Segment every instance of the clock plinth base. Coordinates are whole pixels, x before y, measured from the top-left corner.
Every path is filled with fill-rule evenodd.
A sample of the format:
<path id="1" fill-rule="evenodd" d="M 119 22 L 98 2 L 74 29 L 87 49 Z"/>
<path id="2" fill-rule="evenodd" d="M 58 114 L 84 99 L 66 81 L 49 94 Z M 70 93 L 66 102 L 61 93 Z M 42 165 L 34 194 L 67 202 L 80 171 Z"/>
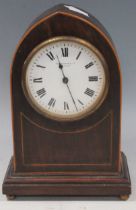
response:
<path id="1" fill-rule="evenodd" d="M 131 192 L 131 184 L 129 174 L 126 157 L 122 152 L 122 161 L 121 172 L 113 175 L 88 175 L 64 176 L 42 175 L 38 175 L 31 173 L 31 175 L 26 173 L 21 174 L 19 173 L 14 173 L 13 168 L 13 161 L 11 160 L 4 180 L 3 187 L 3 193 L 10 197 L 17 196 L 35 196 L 33 195 L 40 196 L 44 195 L 47 196 L 119 196 L 121 199 L 126 200 Z"/>

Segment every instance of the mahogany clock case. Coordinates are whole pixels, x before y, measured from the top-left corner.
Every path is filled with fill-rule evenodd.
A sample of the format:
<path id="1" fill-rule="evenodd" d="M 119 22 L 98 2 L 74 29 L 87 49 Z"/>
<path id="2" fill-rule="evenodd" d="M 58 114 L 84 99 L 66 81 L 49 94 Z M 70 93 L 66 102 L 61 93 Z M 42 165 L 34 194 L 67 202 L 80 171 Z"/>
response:
<path id="1" fill-rule="evenodd" d="M 10 162 L 3 184 L 3 193 L 7 195 L 99 195 L 115 195 L 119 196 L 124 195 L 128 196 L 131 192 L 131 187 L 129 173 L 125 156 L 120 151 L 121 114 L 121 76 L 120 67 L 116 51 L 113 43 L 109 35 L 104 28 L 94 17 L 87 13 L 78 9 L 73 10 L 68 5 L 58 5 L 44 13 L 32 23 L 23 36 L 17 48 L 13 61 L 11 69 L 11 89 L 12 111 L 14 154 Z M 109 81 L 108 93 L 105 99 L 99 108 L 93 113 L 77 121 L 64 122 L 53 120 L 43 116 L 34 110 L 25 97 L 22 87 L 22 72 L 23 66 L 28 56 L 33 49 L 42 42 L 51 38 L 61 36 L 70 36 L 79 38 L 85 40 L 95 46 L 104 57 L 108 65 Z"/>

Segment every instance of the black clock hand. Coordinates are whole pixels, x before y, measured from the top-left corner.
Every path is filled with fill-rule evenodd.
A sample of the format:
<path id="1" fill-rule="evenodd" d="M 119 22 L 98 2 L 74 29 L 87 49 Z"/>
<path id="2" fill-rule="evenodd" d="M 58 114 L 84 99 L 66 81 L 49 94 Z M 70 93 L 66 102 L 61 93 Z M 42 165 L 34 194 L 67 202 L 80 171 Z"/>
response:
<path id="1" fill-rule="evenodd" d="M 67 87 L 71 97 L 77 111 L 78 111 L 75 101 L 73 97 L 70 89 L 67 83 L 66 85 Z"/>
<path id="2" fill-rule="evenodd" d="M 57 57 L 59 64 L 59 69 L 61 70 L 63 77 L 63 83 L 67 84 L 68 83 L 68 79 L 65 75 L 63 70 L 63 66 L 60 62 L 58 55 Z"/>
<path id="3" fill-rule="evenodd" d="M 65 83 L 68 89 L 70 95 L 74 104 L 77 111 L 78 111 L 75 101 L 73 97 L 70 89 L 68 83 L 68 79 L 65 75 L 63 70 L 63 66 L 60 62 L 58 55 L 57 57 L 59 64 L 59 68 L 60 68 L 63 75 L 63 83 Z"/>
<path id="4" fill-rule="evenodd" d="M 60 62 L 58 55 L 57 57 L 59 64 L 59 69 L 61 70 L 63 77 L 63 83 L 67 84 L 68 83 L 68 79 L 65 75 L 63 70 L 63 66 Z"/>
<path id="5" fill-rule="evenodd" d="M 65 77 L 63 70 L 63 66 L 60 62 L 58 55 L 57 58 L 59 63 L 59 67 L 62 71 L 63 77 Z"/>

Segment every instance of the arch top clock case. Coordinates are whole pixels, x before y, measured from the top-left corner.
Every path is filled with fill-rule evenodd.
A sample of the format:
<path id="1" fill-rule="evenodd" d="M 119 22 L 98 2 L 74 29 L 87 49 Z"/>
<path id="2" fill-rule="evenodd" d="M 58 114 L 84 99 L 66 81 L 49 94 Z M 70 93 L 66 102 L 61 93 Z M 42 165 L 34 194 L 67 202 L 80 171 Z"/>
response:
<path id="1" fill-rule="evenodd" d="M 72 6 L 60 4 L 56 6 L 44 13 L 31 24 L 21 39 L 14 56 L 11 68 L 11 92 L 13 133 L 14 153 L 9 165 L 3 184 L 3 193 L 11 198 L 18 195 L 77 195 L 87 195 L 85 196 L 98 195 L 119 196 L 123 199 L 127 199 L 131 191 L 131 187 L 129 173 L 125 155 L 120 150 L 121 122 L 121 75 L 118 57 L 113 43 L 109 35 L 101 24 L 92 16 L 84 11 Z"/>

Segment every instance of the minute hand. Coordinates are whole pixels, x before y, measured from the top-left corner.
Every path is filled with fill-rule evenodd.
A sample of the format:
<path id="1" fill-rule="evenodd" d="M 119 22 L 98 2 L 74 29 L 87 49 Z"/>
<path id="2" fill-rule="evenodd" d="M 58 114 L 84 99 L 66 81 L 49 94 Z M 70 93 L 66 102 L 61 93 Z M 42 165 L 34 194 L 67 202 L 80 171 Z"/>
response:
<path id="1" fill-rule="evenodd" d="M 73 102 L 77 111 L 78 111 L 76 104 L 71 92 L 69 87 L 67 83 L 66 85 L 71 96 Z"/>

